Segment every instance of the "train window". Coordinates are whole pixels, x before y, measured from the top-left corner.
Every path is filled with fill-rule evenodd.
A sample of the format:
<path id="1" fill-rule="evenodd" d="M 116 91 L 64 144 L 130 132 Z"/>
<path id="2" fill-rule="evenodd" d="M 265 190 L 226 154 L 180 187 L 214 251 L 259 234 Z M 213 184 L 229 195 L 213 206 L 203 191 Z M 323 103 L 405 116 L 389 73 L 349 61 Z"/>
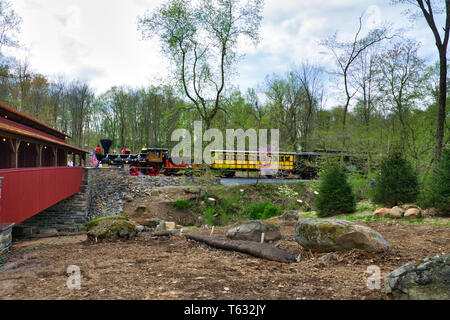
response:
<path id="1" fill-rule="evenodd" d="M 153 151 L 152 153 L 152 157 L 155 158 L 159 158 L 160 156 L 160 152 L 158 151 Z"/>
<path id="2" fill-rule="evenodd" d="M 249 155 L 249 161 L 256 161 L 255 158 L 255 156 L 253 155 Z"/>
<path id="3" fill-rule="evenodd" d="M 223 154 L 218 154 L 218 160 L 223 160 Z"/>

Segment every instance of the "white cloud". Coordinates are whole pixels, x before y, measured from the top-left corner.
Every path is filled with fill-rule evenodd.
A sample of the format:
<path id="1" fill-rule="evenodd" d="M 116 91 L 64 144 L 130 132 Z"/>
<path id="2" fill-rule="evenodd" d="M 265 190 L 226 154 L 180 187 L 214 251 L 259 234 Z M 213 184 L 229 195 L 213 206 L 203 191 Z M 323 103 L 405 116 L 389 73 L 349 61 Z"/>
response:
<path id="1" fill-rule="evenodd" d="M 13 0 L 17 10 L 24 20 L 21 37 L 23 44 L 28 48 L 20 53 L 23 57 L 27 56 L 35 70 L 44 74 L 53 75 L 64 73 L 67 77 L 88 79 L 99 93 L 114 85 L 144 86 L 149 84 L 151 79 L 168 76 L 169 64 L 160 54 L 160 46 L 157 39 L 142 41 L 137 28 L 137 17 L 158 6 L 161 0 L 29 0 Z M 378 7 L 381 21 L 394 21 L 397 26 L 410 26 L 407 20 L 401 12 L 403 8 L 390 6 L 386 0 L 266 0 L 261 31 L 262 41 L 256 48 L 246 45 L 241 48 L 246 55 L 238 66 L 239 76 L 234 80 L 244 91 L 249 87 L 256 87 L 268 74 L 284 72 L 292 65 L 307 60 L 328 65 L 332 63 L 329 57 L 319 54 L 322 50 L 319 45 L 320 40 L 338 30 L 340 37 L 349 39 L 356 31 L 359 16 L 366 11 L 369 18 Z M 424 56 L 436 59 L 433 36 L 422 20 L 408 33 L 421 41 L 425 45 L 421 52 Z"/>

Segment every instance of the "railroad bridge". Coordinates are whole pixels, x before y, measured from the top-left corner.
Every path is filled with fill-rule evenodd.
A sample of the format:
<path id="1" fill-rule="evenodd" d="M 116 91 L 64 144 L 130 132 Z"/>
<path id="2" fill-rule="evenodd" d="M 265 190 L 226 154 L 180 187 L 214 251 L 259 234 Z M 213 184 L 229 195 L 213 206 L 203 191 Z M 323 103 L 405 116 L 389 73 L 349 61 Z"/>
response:
<path id="1" fill-rule="evenodd" d="M 23 222 L 41 212 L 66 199 L 75 195 L 80 192 L 83 182 L 83 168 L 86 164 L 86 155 L 88 151 L 69 145 L 66 140 L 69 136 L 28 115 L 0 102 L 0 252 L 8 250 L 11 244 L 11 231 L 13 226 Z"/>

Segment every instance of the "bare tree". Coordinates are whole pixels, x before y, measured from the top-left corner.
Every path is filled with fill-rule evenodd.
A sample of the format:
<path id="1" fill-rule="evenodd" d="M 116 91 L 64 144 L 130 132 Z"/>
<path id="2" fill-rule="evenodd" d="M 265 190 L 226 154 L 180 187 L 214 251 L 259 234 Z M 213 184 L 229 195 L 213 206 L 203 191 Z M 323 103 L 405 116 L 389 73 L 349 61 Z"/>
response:
<path id="1" fill-rule="evenodd" d="M 12 6 L 10 2 L 6 0 L 0 0 L 0 55 L 3 47 L 19 47 L 19 42 L 16 35 L 20 32 L 20 26 L 22 22 L 21 17 L 17 15 Z"/>
<path id="2" fill-rule="evenodd" d="M 149 38 L 156 34 L 160 37 L 162 44 L 162 50 L 174 63 L 178 80 L 185 93 L 196 109 L 208 128 L 219 110 L 223 110 L 221 106 L 221 99 L 227 84 L 232 74 L 232 68 L 238 58 L 237 49 L 240 38 L 246 38 L 250 40 L 256 45 L 259 41 L 259 29 L 262 18 L 261 13 L 263 4 L 262 0 L 250 0 L 245 3 L 241 0 L 200 0 L 196 3 L 186 0 L 169 0 L 152 14 L 140 18 L 139 25 L 144 38 Z"/>
<path id="3" fill-rule="evenodd" d="M 395 0 L 391 3 L 407 3 L 417 8 L 416 12 L 409 11 L 411 18 L 413 19 L 417 18 L 417 11 L 422 13 L 435 38 L 435 43 L 439 53 L 440 69 L 439 94 L 439 103 L 436 133 L 436 142 L 434 156 L 437 163 L 441 155 L 443 145 L 446 117 L 447 85 L 447 51 L 450 33 L 450 0 L 439 1 L 423 0 Z M 438 14 L 439 16 L 441 14 L 445 15 L 445 24 L 442 29 L 442 31 L 440 31 L 436 23 Z"/>
<path id="4" fill-rule="evenodd" d="M 73 138 L 76 145 L 82 146 L 83 140 L 83 131 L 85 125 L 85 121 L 90 111 L 91 104 L 92 104 L 94 95 L 91 89 L 88 84 L 80 81 L 74 81 L 68 86 L 67 95 L 67 101 L 70 109 L 71 119 L 71 133 Z"/>
<path id="5" fill-rule="evenodd" d="M 344 113 L 343 120 L 343 127 L 345 128 L 348 110 L 352 99 L 358 91 L 358 88 L 352 85 L 351 80 L 351 74 L 356 60 L 362 53 L 370 47 L 386 39 L 391 39 L 389 35 L 390 29 L 389 27 L 383 27 L 378 29 L 374 29 L 369 32 L 367 36 L 361 38 L 361 34 L 363 25 L 363 15 L 359 19 L 359 27 L 352 41 L 348 42 L 344 41 L 339 41 L 336 33 L 320 43 L 329 50 L 330 50 L 336 61 L 337 66 L 337 70 L 336 74 L 342 77 L 345 95 L 345 102 L 343 106 Z"/>

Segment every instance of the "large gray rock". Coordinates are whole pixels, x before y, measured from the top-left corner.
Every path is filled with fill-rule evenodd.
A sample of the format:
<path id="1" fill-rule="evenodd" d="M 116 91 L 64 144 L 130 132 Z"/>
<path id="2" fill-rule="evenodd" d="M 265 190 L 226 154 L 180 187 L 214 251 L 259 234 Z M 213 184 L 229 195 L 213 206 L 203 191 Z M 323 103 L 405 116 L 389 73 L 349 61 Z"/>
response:
<path id="1" fill-rule="evenodd" d="M 259 242 L 261 241 L 262 233 L 266 234 L 264 237 L 265 241 L 275 241 L 281 239 L 280 227 L 276 224 L 272 223 L 267 223 L 259 221 L 249 221 L 248 223 L 231 229 L 227 232 L 227 238 L 234 240 L 242 240 Z"/>
<path id="2" fill-rule="evenodd" d="M 428 300 L 450 300 L 450 255 L 440 255 L 417 262 L 413 261 L 403 266 L 386 276 L 385 280 L 386 288 L 389 297 L 393 299 Z"/>
<path id="3" fill-rule="evenodd" d="M 348 251 L 354 248 L 372 252 L 390 251 L 390 245 L 379 233 L 368 227 L 359 225 L 349 221 L 330 219 L 316 219 L 308 218 L 306 219 L 300 219 L 297 223 L 294 235 L 297 242 L 304 247 L 316 252 Z"/>
<path id="4" fill-rule="evenodd" d="M 132 223 L 125 217 L 121 216 L 113 216 L 109 217 L 104 217 L 90 221 L 87 226 L 87 233 L 88 239 L 97 241 L 98 240 L 105 240 L 130 239 L 135 237 L 137 233 L 136 226 Z"/>

